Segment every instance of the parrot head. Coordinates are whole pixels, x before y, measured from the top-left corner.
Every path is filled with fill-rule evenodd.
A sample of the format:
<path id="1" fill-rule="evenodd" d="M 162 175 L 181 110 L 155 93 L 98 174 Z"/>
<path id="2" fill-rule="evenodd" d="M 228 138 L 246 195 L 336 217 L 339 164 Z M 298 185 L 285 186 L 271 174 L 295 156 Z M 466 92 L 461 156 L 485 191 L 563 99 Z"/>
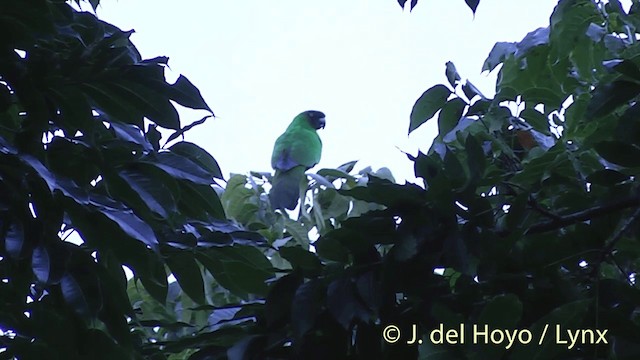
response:
<path id="1" fill-rule="evenodd" d="M 304 116 L 308 119 L 307 120 L 312 127 L 317 130 L 325 127 L 325 114 L 322 112 L 314 110 L 309 110 L 300 114 L 299 116 Z"/>

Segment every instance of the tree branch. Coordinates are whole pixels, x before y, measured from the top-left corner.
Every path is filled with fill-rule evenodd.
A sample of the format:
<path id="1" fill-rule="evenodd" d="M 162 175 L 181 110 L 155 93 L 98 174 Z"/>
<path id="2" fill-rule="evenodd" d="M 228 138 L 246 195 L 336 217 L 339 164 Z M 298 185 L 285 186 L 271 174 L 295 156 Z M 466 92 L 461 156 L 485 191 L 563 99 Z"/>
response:
<path id="1" fill-rule="evenodd" d="M 531 226 L 525 233 L 529 235 L 533 234 L 542 233 L 563 228 L 570 225 L 588 220 L 628 208 L 640 206 L 640 196 L 636 195 L 629 198 L 607 204 L 594 207 L 563 216 L 559 216 L 555 219 L 537 223 Z M 504 232 L 500 232 L 499 235 L 504 236 L 509 235 L 510 232 L 506 231 Z"/>

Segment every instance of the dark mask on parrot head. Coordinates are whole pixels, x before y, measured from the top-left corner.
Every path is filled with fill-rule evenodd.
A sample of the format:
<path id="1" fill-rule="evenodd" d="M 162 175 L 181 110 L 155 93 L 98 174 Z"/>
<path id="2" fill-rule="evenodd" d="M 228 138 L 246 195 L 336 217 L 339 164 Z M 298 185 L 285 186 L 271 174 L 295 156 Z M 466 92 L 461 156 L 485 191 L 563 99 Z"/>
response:
<path id="1" fill-rule="evenodd" d="M 312 127 L 317 130 L 317 129 L 324 128 L 325 126 L 325 114 L 319 111 L 311 110 L 303 112 L 307 115 L 307 118 Z"/>

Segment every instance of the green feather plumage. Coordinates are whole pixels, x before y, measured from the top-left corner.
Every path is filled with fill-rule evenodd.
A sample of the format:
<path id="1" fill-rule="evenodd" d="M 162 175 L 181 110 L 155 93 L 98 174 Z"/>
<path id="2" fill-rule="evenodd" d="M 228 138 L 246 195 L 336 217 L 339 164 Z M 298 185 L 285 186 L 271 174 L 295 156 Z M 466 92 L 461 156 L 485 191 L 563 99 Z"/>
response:
<path id="1" fill-rule="evenodd" d="M 306 170 L 316 165 L 320 160 L 322 149 L 322 143 L 316 130 L 324 127 L 324 114 L 317 111 L 305 111 L 294 118 L 283 134 L 275 142 L 271 160 L 272 167 L 276 170 L 269 195 L 272 208 L 277 209 L 294 209 L 297 205 L 300 194 L 300 185 L 305 175 Z"/>

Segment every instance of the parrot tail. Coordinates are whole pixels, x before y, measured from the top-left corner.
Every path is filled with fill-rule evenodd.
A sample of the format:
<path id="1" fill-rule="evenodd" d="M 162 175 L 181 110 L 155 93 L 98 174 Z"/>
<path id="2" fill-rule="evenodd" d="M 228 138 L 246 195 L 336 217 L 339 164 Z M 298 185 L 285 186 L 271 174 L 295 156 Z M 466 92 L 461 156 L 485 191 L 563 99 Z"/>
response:
<path id="1" fill-rule="evenodd" d="M 300 183 L 305 173 L 305 166 L 296 166 L 287 171 L 283 172 L 279 170 L 276 170 L 272 183 L 272 187 L 269 193 L 270 202 L 273 209 L 285 209 L 293 210 L 297 206 L 300 195 Z"/>

